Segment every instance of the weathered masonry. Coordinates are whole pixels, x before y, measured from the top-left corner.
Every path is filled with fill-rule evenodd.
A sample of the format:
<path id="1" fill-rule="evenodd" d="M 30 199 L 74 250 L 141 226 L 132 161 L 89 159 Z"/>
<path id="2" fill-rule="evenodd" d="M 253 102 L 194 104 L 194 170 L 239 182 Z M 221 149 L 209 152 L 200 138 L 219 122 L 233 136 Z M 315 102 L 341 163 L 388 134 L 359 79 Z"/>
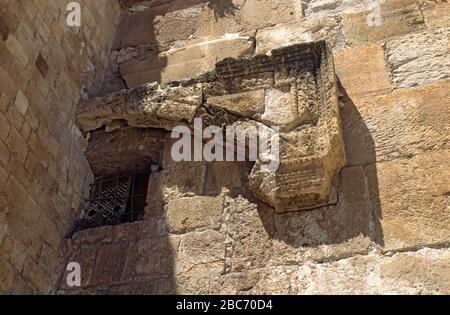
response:
<path id="1" fill-rule="evenodd" d="M 280 131 L 280 165 L 275 172 L 261 172 L 261 161 L 257 161 L 250 175 L 250 188 L 257 197 L 271 205 L 279 212 L 309 209 L 330 204 L 335 176 L 345 163 L 342 133 L 333 62 L 331 52 L 324 42 L 291 46 L 272 51 L 271 56 L 261 55 L 246 59 L 227 59 L 217 64 L 215 70 L 196 79 L 179 82 L 171 82 L 164 86 L 151 84 L 93 99 L 81 104 L 78 109 L 78 120 L 83 131 L 88 133 L 99 129 L 116 130 L 123 128 L 156 128 L 168 130 L 181 124 L 192 126 L 194 117 L 200 117 L 208 124 L 224 127 L 232 123 L 244 128 L 258 124 L 263 128 L 278 127 Z M 147 160 L 146 170 L 157 161 Z M 122 152 L 124 160 L 128 159 L 128 152 Z M 142 150 L 155 150 L 154 145 Z M 147 159 L 149 155 L 143 154 L 141 158 Z"/>
<path id="2" fill-rule="evenodd" d="M 0 293 L 113 294 L 388 294 L 450 294 L 450 202 L 450 123 L 450 5 L 447 0 L 307 0 L 81 0 L 81 27 L 67 27 L 67 0 L 0 1 Z M 204 126 L 218 126 L 221 134 L 231 127 L 241 127 L 242 134 L 233 135 L 236 142 L 254 128 L 276 133 L 265 142 L 268 149 L 259 159 L 240 161 L 175 161 L 170 151 L 176 141 L 169 133 L 180 125 L 192 130 L 200 117 Z M 81 287 L 67 287 L 65 268 L 70 261 L 81 264 Z M 266 158 L 278 142 L 279 166 L 274 172 L 266 172 Z"/>

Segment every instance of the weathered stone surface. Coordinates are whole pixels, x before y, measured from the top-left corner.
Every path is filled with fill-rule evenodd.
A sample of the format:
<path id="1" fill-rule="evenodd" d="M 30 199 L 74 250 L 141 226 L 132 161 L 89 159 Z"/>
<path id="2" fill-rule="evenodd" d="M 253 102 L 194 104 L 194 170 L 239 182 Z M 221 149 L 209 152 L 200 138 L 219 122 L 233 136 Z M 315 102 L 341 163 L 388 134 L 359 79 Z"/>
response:
<path id="1" fill-rule="evenodd" d="M 301 124 L 300 121 L 297 104 L 297 92 L 295 86 L 288 84 L 272 88 L 266 91 L 265 100 L 265 110 L 261 118 L 263 123 L 269 126 L 279 126 L 282 131 L 289 131 Z"/>
<path id="2" fill-rule="evenodd" d="M 390 85 L 388 71 L 385 61 L 383 49 L 380 45 L 375 44 L 368 45 L 345 49 L 334 53 L 334 58 L 337 75 L 343 88 L 350 97 L 361 94 L 375 94 L 384 93 L 390 91 Z"/>
<path id="3" fill-rule="evenodd" d="M 270 90 L 266 91 L 266 107 L 262 119 L 265 124 L 272 124 L 279 127 L 282 133 L 279 142 L 279 167 L 273 172 L 264 171 L 262 163 L 259 159 L 251 172 L 249 184 L 251 191 L 260 199 L 275 207 L 277 212 L 296 211 L 322 206 L 330 203 L 330 198 L 334 173 L 345 165 L 339 109 L 337 102 L 335 77 L 333 69 L 333 62 L 328 50 L 322 46 L 321 56 L 317 77 L 310 71 L 299 71 L 298 77 L 290 78 L 296 83 L 286 85 L 286 80 L 282 80 Z M 322 100 L 318 98 L 318 94 L 325 96 Z M 293 129 L 301 126 L 309 126 L 306 128 Z M 289 47 L 285 53 L 289 55 Z"/>
<path id="4" fill-rule="evenodd" d="M 380 242 L 380 219 L 372 205 L 375 201 L 369 199 L 369 188 L 366 182 L 373 180 L 374 174 L 366 172 L 362 167 L 343 168 L 341 172 L 337 204 L 309 211 L 278 214 L 272 209 L 260 203 L 252 203 L 247 199 L 240 197 L 231 199 L 227 197 L 223 226 L 227 235 L 226 268 L 227 272 L 245 272 L 263 267 L 284 265 L 295 266 L 310 260 L 319 261 L 328 261 L 348 257 L 360 253 L 367 253 L 373 242 Z"/>
<path id="5" fill-rule="evenodd" d="M 95 261 L 97 253 L 96 245 L 84 245 L 73 249 L 73 252 L 70 252 L 69 261 L 79 263 L 81 268 L 81 285 L 84 287 L 90 286 L 94 276 L 97 277 L 94 273 Z M 61 289 L 64 289 L 68 288 L 66 280 L 69 274 L 66 270 L 62 275 Z"/>
<path id="6" fill-rule="evenodd" d="M 428 28 L 436 28 L 445 27 L 449 26 L 450 16 L 450 3 L 444 0 L 442 1 L 437 1 L 429 0 L 424 2 L 423 9 L 423 13 L 426 24 Z"/>
<path id="7" fill-rule="evenodd" d="M 150 8 L 150 7 L 159 5 L 171 2 L 172 0 L 120 0 L 120 4 L 127 8 L 134 10 L 143 10 L 140 8 Z"/>
<path id="8" fill-rule="evenodd" d="M 358 45 L 363 43 L 374 42 L 387 39 L 387 38 L 405 34 L 426 28 L 420 8 L 420 2 L 416 0 L 384 0 L 382 1 L 373 1 L 373 4 L 368 6 L 367 10 L 344 14 L 343 19 L 345 37 L 347 45 Z"/>
<path id="9" fill-rule="evenodd" d="M 391 80 L 395 88 L 407 88 L 429 83 L 440 80 L 447 79 L 450 77 L 450 62 L 449 45 L 450 27 L 443 28 L 410 35 L 387 42 L 385 46 L 387 63 L 389 67 Z"/>
<path id="10" fill-rule="evenodd" d="M 124 243 L 117 243 L 113 244 L 103 245 L 99 250 L 96 257 L 95 265 L 91 282 L 96 285 L 109 284 L 116 281 L 120 281 L 123 271 L 124 273 L 125 264 L 129 248 L 128 244 Z"/>
<path id="11" fill-rule="evenodd" d="M 423 86 L 412 89 L 405 89 L 397 90 L 392 93 L 378 96 L 364 97 L 354 97 L 344 105 L 342 110 L 344 135 L 347 156 L 347 160 L 350 165 L 362 165 L 400 158 L 405 159 L 424 152 L 439 151 L 449 149 L 449 141 L 450 127 L 447 120 L 450 114 L 448 105 L 450 101 L 449 83 L 442 83 Z"/>
<path id="12" fill-rule="evenodd" d="M 194 232 L 185 234 L 181 239 L 180 246 L 178 253 L 176 256 L 176 272 L 177 276 L 188 274 L 192 272 L 196 272 L 209 273 L 214 271 L 219 272 L 223 271 L 225 259 L 225 236 L 217 231 L 209 230 L 201 232 Z"/>
<path id="13" fill-rule="evenodd" d="M 123 277 L 123 281 L 142 280 L 152 278 L 173 277 L 175 265 L 174 257 L 179 245 L 179 237 L 172 237 L 169 239 L 164 238 L 160 239 L 146 239 L 140 240 L 130 248 L 127 264 L 124 271 Z"/>
<path id="14" fill-rule="evenodd" d="M 379 199 L 379 206 L 381 210 L 381 225 L 384 237 L 384 251 L 414 248 L 433 244 L 449 242 L 450 215 L 448 201 L 448 196 L 450 189 L 449 181 L 441 180 L 450 177 L 448 165 L 450 160 L 449 150 L 417 155 L 407 160 L 396 160 L 376 164 Z"/>
<path id="15" fill-rule="evenodd" d="M 9 277 L 15 282 L 7 293 L 18 294 L 28 293 L 47 294 L 55 288 L 65 260 L 55 254 L 59 245 L 78 210 L 78 204 L 83 197 L 83 190 L 88 187 L 90 171 L 89 166 L 83 154 L 82 140 L 74 125 L 73 111 L 83 93 L 92 92 L 100 82 L 113 42 L 115 26 L 119 19 L 120 9 L 118 2 L 96 1 L 83 2 L 83 27 L 69 30 L 65 22 L 67 3 L 42 1 L 2 2 L 0 17 L 0 128 L 0 188 L 1 192 L 0 229 L 2 234 L 6 216 L 8 221 L 7 233 L 13 247 L 7 263 L 11 267 L 8 278 L 1 276 L 0 285 L 9 286 Z M 0 259 L 2 267 L 7 257 L 2 255 Z"/>
<path id="16" fill-rule="evenodd" d="M 115 120 L 126 121 L 128 125 L 135 127 L 146 127 L 161 128 L 184 122 L 191 123 L 196 111 L 202 102 L 202 89 L 200 85 L 196 85 L 185 87 L 179 87 L 160 86 L 156 84 L 147 84 L 134 89 L 125 90 L 105 96 L 101 98 L 93 98 L 81 104 L 77 110 L 77 118 L 80 125 L 84 132 L 95 130 L 105 126 L 111 125 Z M 178 108 L 176 112 L 170 111 L 174 106 Z"/>
<path id="17" fill-rule="evenodd" d="M 373 254 L 366 256 L 359 256 L 331 263 L 319 264 L 308 264 L 300 267 L 291 275 L 291 294 L 331 294 L 335 295 L 342 294 L 448 294 L 450 290 L 448 277 L 449 273 L 448 262 L 450 256 L 448 249 L 422 249 L 417 252 L 396 254 L 390 257 Z"/>
<path id="18" fill-rule="evenodd" d="M 166 222 L 169 233 L 180 234 L 192 231 L 200 228 L 219 229 L 223 207 L 223 197 L 191 197 L 189 198 L 182 198 L 171 201 L 167 204 L 166 218 Z"/>
<path id="19" fill-rule="evenodd" d="M 214 0 L 210 1 L 196 0 L 174 0 L 165 5 L 154 6 L 154 1 L 149 3 L 143 2 L 135 7 L 133 11 L 128 14 L 121 24 L 121 34 L 119 44 L 120 48 L 143 46 L 147 46 L 158 51 L 164 51 L 170 48 L 187 46 L 192 44 L 219 38 L 227 34 L 232 34 L 242 32 L 249 32 L 282 23 L 292 22 L 303 16 L 300 2 L 288 0 L 232 0 L 222 1 Z"/>
<path id="20" fill-rule="evenodd" d="M 267 162 L 279 163 L 278 157 L 272 156 L 272 161 L 262 161 L 260 156 L 250 177 L 250 186 L 255 196 L 274 206 L 279 212 L 302 210 L 329 204 L 334 175 L 345 163 L 333 62 L 330 48 L 323 42 L 316 43 L 301 44 L 274 50 L 270 57 L 261 55 L 254 58 L 238 59 L 228 58 L 217 64 L 213 82 L 195 83 L 174 87 L 147 84 L 135 89 L 127 90 L 84 102 L 78 112 L 78 120 L 84 131 L 94 130 L 118 120 L 126 120 L 129 125 L 141 127 L 164 127 L 168 129 L 180 123 L 191 124 L 194 114 L 207 121 L 206 125 L 217 125 L 223 128 L 236 122 L 237 119 L 229 119 L 228 112 L 211 108 L 225 108 L 238 115 L 245 116 L 252 114 L 253 121 L 243 121 L 251 126 L 259 120 L 273 128 L 279 128 L 283 134 L 279 153 L 277 139 L 274 134 L 278 132 L 259 124 L 270 132 L 266 136 L 271 148 L 265 154 L 281 154 L 281 167 L 272 165 L 272 169 L 267 170 Z M 170 147 L 166 147 L 163 156 L 163 167 L 171 166 Z M 262 74 L 263 77 L 271 75 L 275 80 L 253 82 Z M 254 83 L 251 87 L 244 84 L 242 77 Z M 247 133 L 251 128 L 244 127 L 244 135 L 234 135 L 253 137 Z M 206 104 L 202 104 L 204 90 L 207 97 Z M 260 103 L 264 97 L 263 113 Z M 239 103 L 230 105 L 233 100 Z M 257 109 L 250 111 L 248 107 Z"/>
<path id="21" fill-rule="evenodd" d="M 243 186 L 244 178 L 248 178 L 250 166 L 248 165 L 243 165 L 246 163 L 226 162 L 219 162 L 214 162 L 207 164 L 207 175 L 205 185 L 205 189 L 204 194 L 209 195 L 216 196 L 222 194 L 232 194 L 237 192 L 241 190 Z"/>
<path id="22" fill-rule="evenodd" d="M 3 294 L 8 293 L 11 289 L 13 285 L 14 277 L 14 273 L 13 269 L 7 262 L 2 260 L 0 260 L 0 292 Z"/>
<path id="23" fill-rule="evenodd" d="M 207 104 L 223 108 L 228 111 L 241 117 L 256 118 L 260 117 L 264 110 L 265 94 L 265 90 L 253 90 L 255 91 L 244 92 L 233 94 L 228 94 L 221 96 L 211 96 L 207 98 Z"/>
<path id="24" fill-rule="evenodd" d="M 157 172 L 151 174 L 149 182 L 148 194 L 146 214 L 150 216 L 152 212 L 161 210 L 163 206 L 172 200 L 184 197 L 192 197 L 203 194 L 205 188 L 206 166 L 202 163 L 198 162 L 190 165 L 190 167 L 186 167 L 182 165 L 176 166 Z"/>
<path id="25" fill-rule="evenodd" d="M 160 277 L 162 278 L 142 281 L 127 282 L 123 283 L 115 284 L 109 287 L 107 293 L 109 295 L 161 295 L 174 294 L 176 293 L 174 281 L 172 277 Z"/>
<path id="26" fill-rule="evenodd" d="M 89 139 L 89 144 L 86 153 L 87 158 L 94 174 L 101 175 L 108 175 L 138 171 L 149 171 L 151 164 L 160 165 L 161 153 L 164 143 L 165 132 L 157 130 L 130 128 L 123 128 L 111 132 L 99 131 L 92 133 Z"/>
<path id="27" fill-rule="evenodd" d="M 269 52 L 273 49 L 298 43 L 322 40 L 326 40 L 334 47 L 340 45 L 339 40 L 339 19 L 336 17 L 328 17 L 322 18 L 305 19 L 300 21 L 287 24 L 282 24 L 272 27 L 259 30 L 256 35 L 256 53 L 260 54 L 264 54 Z"/>
<path id="28" fill-rule="evenodd" d="M 306 3 L 305 12 L 305 16 L 316 16 L 314 15 L 324 16 L 333 15 L 344 12 L 349 12 L 363 10 L 367 8 L 367 5 L 365 1 L 355 0 L 311 0 Z"/>
<path id="29" fill-rule="evenodd" d="M 155 55 L 149 55 L 139 60 L 131 60 L 124 63 L 120 66 L 120 71 L 122 76 L 127 83 L 128 87 L 132 88 L 146 83 L 157 82 L 165 83 L 174 80 L 180 80 L 190 78 L 203 73 L 208 70 L 212 70 L 216 62 L 227 57 L 237 57 L 242 55 L 251 54 L 253 51 L 253 42 L 250 37 L 242 36 L 231 36 L 218 39 L 216 39 L 195 44 L 181 48 L 177 48 Z"/>
<path id="30" fill-rule="evenodd" d="M 243 5 L 240 9 L 240 14 L 241 24 L 247 29 L 259 29 L 275 25 L 281 23 L 292 22 L 303 16 L 301 3 L 295 1 L 285 0 L 250 0 L 244 1 Z"/>

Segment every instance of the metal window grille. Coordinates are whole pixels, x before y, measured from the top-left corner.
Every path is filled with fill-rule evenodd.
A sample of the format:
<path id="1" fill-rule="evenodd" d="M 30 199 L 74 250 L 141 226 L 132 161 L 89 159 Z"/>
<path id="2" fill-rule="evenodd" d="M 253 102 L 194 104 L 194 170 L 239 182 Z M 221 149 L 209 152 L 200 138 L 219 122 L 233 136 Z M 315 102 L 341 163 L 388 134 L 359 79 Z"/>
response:
<path id="1" fill-rule="evenodd" d="M 83 216 L 75 222 L 71 234 L 84 229 L 110 225 L 114 225 L 142 220 L 146 203 L 147 190 L 149 173 L 140 173 L 136 174 L 130 174 L 96 178 L 91 188 L 90 197 L 86 202 L 86 206 L 83 210 Z"/>

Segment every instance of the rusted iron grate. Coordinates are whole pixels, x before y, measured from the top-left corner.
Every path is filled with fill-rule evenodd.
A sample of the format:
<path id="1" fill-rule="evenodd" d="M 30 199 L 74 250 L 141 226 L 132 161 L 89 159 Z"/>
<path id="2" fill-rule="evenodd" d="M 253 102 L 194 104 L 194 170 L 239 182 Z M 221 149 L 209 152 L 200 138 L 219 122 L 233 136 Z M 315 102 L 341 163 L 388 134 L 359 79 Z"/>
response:
<path id="1" fill-rule="evenodd" d="M 82 217 L 75 222 L 70 235 L 78 231 L 90 228 L 105 226 L 137 221 L 142 219 L 146 203 L 146 199 L 149 173 L 139 173 L 137 174 L 131 174 L 102 177 L 97 177 L 94 182 L 91 188 L 90 197 L 86 202 Z"/>

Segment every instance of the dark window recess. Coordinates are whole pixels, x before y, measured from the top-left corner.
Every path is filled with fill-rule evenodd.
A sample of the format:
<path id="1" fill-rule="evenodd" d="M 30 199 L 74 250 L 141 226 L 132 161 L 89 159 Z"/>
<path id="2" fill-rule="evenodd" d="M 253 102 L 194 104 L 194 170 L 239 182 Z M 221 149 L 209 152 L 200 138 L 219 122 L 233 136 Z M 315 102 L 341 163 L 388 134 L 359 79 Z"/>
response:
<path id="1" fill-rule="evenodd" d="M 109 177 L 97 177 L 91 188 L 90 198 L 86 202 L 82 218 L 75 221 L 70 236 L 75 232 L 86 229 L 103 226 L 114 225 L 142 220 L 146 203 L 147 192 L 149 177 L 150 173 L 141 173 L 137 174 L 109 176 Z"/>

